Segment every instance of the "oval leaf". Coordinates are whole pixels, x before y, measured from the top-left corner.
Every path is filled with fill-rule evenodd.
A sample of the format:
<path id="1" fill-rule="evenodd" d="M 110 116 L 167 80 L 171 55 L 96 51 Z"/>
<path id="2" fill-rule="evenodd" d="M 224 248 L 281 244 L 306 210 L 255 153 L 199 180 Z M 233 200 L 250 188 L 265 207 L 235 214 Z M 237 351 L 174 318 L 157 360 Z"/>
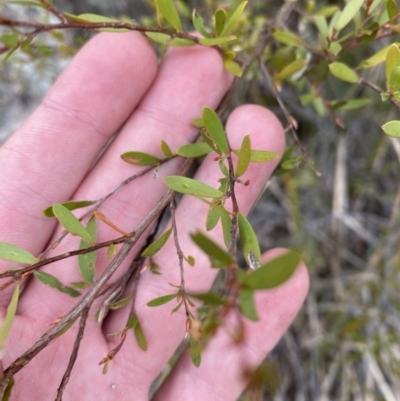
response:
<path id="1" fill-rule="evenodd" d="M 178 13 L 172 0 L 156 0 L 157 7 L 160 12 L 166 20 L 170 23 L 172 27 L 178 31 L 182 31 L 182 27 L 180 19 Z"/>
<path id="2" fill-rule="evenodd" d="M 241 276 L 240 279 L 247 288 L 255 290 L 270 289 L 278 286 L 288 280 L 296 269 L 300 261 L 300 256 L 296 253 L 291 251 L 274 259 L 261 266 L 260 268 L 249 274 Z"/>
<path id="3" fill-rule="evenodd" d="M 53 204 L 53 210 L 54 214 L 60 223 L 67 231 L 73 235 L 79 236 L 83 239 L 92 244 L 94 241 L 89 233 L 86 229 L 76 217 L 65 207 L 61 204 Z"/>
<path id="4" fill-rule="evenodd" d="M 242 176 L 246 171 L 250 163 L 251 159 L 251 146 L 250 135 L 246 135 L 243 139 L 242 141 L 241 148 L 239 152 L 235 175 L 238 177 Z"/>
<path id="5" fill-rule="evenodd" d="M 169 188 L 177 192 L 187 194 L 198 197 L 213 198 L 224 196 L 222 192 L 206 184 L 196 180 L 181 176 L 169 176 L 164 179 L 164 181 Z"/>
<path id="6" fill-rule="evenodd" d="M 281 31 L 274 31 L 273 36 L 277 41 L 290 46 L 300 47 L 304 47 L 301 39 L 297 36 L 289 32 Z"/>
<path id="7" fill-rule="evenodd" d="M 130 164 L 140 166 L 148 166 L 159 163 L 160 159 L 154 156 L 141 152 L 131 151 L 133 152 L 127 152 L 121 155 L 121 159 Z"/>
<path id="8" fill-rule="evenodd" d="M 285 79 L 290 77 L 299 71 L 305 66 L 306 62 L 306 60 L 299 59 L 294 61 L 286 66 L 278 73 L 274 76 L 275 80 L 277 81 L 281 81 Z"/>
<path id="9" fill-rule="evenodd" d="M 74 210 L 79 208 L 83 208 L 94 204 L 97 201 L 70 201 L 66 202 L 60 203 L 69 210 Z M 43 212 L 46 217 L 55 217 L 53 210 L 53 206 L 49 206 L 51 207 L 46 208 Z"/>
<path id="10" fill-rule="evenodd" d="M 355 16 L 361 7 L 364 3 L 364 0 L 350 0 L 345 7 L 341 13 L 335 25 L 335 29 L 338 31 L 342 30 Z"/>
<path id="11" fill-rule="evenodd" d="M 216 112 L 210 108 L 204 106 L 203 111 L 203 121 L 208 132 L 211 138 L 216 144 L 222 153 L 226 154 L 229 153 L 229 149 L 227 140 L 225 132 L 221 121 L 218 116 Z"/>
<path id="12" fill-rule="evenodd" d="M 15 287 L 12 297 L 7 309 L 6 315 L 0 328 L 0 358 L 3 359 L 5 351 L 4 347 L 6 342 L 13 323 L 14 318 L 17 310 L 19 295 L 19 281 Z"/>
<path id="13" fill-rule="evenodd" d="M 189 158 L 194 157 L 200 157 L 205 155 L 212 151 L 211 147 L 206 143 L 204 142 L 199 142 L 197 143 L 189 144 L 181 146 L 177 151 L 177 154 L 180 156 Z"/>
<path id="14" fill-rule="evenodd" d="M 207 231 L 211 231 L 217 224 L 219 220 L 220 219 L 222 206 L 215 206 L 211 205 L 209 209 L 206 220 L 206 229 Z"/>
<path id="15" fill-rule="evenodd" d="M 233 261 L 231 255 L 208 237 L 200 232 L 195 233 L 190 235 L 192 239 L 199 248 L 210 257 L 211 264 L 212 267 L 225 267 L 230 265 Z"/>
<path id="16" fill-rule="evenodd" d="M 254 291 L 252 290 L 247 289 L 243 289 L 239 292 L 238 296 L 239 302 L 239 309 L 244 316 L 253 321 L 258 321 L 258 318 L 256 309 L 254 301 Z"/>
<path id="17" fill-rule="evenodd" d="M 395 66 L 391 72 L 388 83 L 388 90 L 395 92 L 399 91 L 400 87 L 400 65 L 396 66 Z"/>
<path id="18" fill-rule="evenodd" d="M 381 127 L 382 129 L 385 133 L 386 134 L 392 137 L 396 137 L 396 138 L 400 137 L 400 121 L 398 120 L 394 120 L 385 124 Z"/>
<path id="19" fill-rule="evenodd" d="M 142 256 L 148 256 L 150 257 L 155 255 L 165 244 L 170 236 L 171 232 L 172 232 L 172 228 L 171 228 L 165 232 L 155 241 L 151 244 L 143 251 Z"/>
<path id="20" fill-rule="evenodd" d="M 90 284 L 94 284 L 95 280 L 95 275 L 96 251 L 78 255 L 78 262 L 81 275 L 85 282 Z M 91 237 L 95 240 L 97 235 L 96 232 L 96 220 L 94 216 L 89 220 L 86 229 Z M 80 243 L 79 249 L 84 249 L 88 248 L 91 244 L 86 241 L 82 239 Z"/>
<path id="21" fill-rule="evenodd" d="M 349 67 L 342 63 L 335 62 L 331 64 L 330 63 L 329 68 L 331 73 L 337 78 L 343 81 L 351 83 L 357 83 L 359 79 L 358 75 L 351 69 Z"/>
<path id="22" fill-rule="evenodd" d="M 148 346 L 147 345 L 147 341 L 139 321 L 137 317 L 137 315 L 132 315 L 129 320 L 128 323 L 127 327 L 134 330 L 134 334 L 137 342 L 139 346 L 143 351 L 147 351 Z"/>
<path id="23" fill-rule="evenodd" d="M 174 156 L 169 146 L 166 142 L 162 140 L 161 143 L 161 149 L 164 155 L 168 158 L 173 158 Z"/>
<path id="24" fill-rule="evenodd" d="M 361 68 L 365 69 L 374 67 L 384 62 L 385 62 L 387 55 L 388 50 L 394 45 L 392 44 L 391 44 L 380 50 L 372 56 L 365 60 L 360 63 L 360 68 Z M 397 47 L 400 43 L 394 43 Z"/>
<path id="25" fill-rule="evenodd" d="M 255 269 L 254 262 L 251 255 L 253 255 L 260 264 L 261 260 L 261 256 L 260 247 L 255 233 L 249 221 L 243 214 L 239 213 L 238 216 L 238 224 L 240 239 L 243 251 L 244 257 L 247 263 L 251 268 Z"/>
<path id="26" fill-rule="evenodd" d="M 232 36 L 225 37 L 211 38 L 200 38 L 199 41 L 200 44 L 206 46 L 215 46 L 237 39 L 237 37 L 232 35 Z"/>
<path id="27" fill-rule="evenodd" d="M 238 77 L 241 77 L 243 73 L 241 66 L 232 60 L 224 58 L 223 62 L 225 70 L 231 74 Z"/>
<path id="28" fill-rule="evenodd" d="M 400 51 L 399 47 L 395 44 L 392 44 L 387 51 L 386 55 L 385 64 L 386 85 L 388 90 L 390 85 L 389 80 L 392 72 L 395 67 L 400 65 Z"/>
<path id="29" fill-rule="evenodd" d="M 168 294 L 154 299 L 148 302 L 147 305 L 150 307 L 154 307 L 159 306 L 165 304 L 169 302 L 177 297 L 177 294 Z"/>
<path id="30" fill-rule="evenodd" d="M 217 36 L 221 36 L 225 26 L 225 24 L 227 17 L 225 10 L 222 9 L 218 9 L 215 13 L 214 17 L 215 25 Z"/>
<path id="31" fill-rule="evenodd" d="M 3 242 L 0 242 L 0 259 L 13 262 L 25 264 L 33 264 L 38 262 L 38 258 L 37 258 L 30 253 L 21 248 L 11 244 Z"/>

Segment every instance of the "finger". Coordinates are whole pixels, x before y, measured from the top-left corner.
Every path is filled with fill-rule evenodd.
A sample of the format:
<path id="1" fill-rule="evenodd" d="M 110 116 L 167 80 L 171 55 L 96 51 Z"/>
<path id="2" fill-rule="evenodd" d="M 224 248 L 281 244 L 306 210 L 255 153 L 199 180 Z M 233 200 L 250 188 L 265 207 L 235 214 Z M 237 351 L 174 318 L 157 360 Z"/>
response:
<path id="1" fill-rule="evenodd" d="M 171 311 L 177 304 L 173 302 L 156 308 L 150 308 L 145 304 L 154 298 L 178 291 L 168 284 L 180 285 L 180 275 L 176 251 L 171 237 L 167 244 L 153 259 L 159 264 L 162 275 L 156 277 L 147 271 L 141 275 L 135 303 L 135 307 L 148 341 L 148 350 L 145 354 L 139 349 L 132 335 L 127 337 L 127 349 L 124 356 L 135 371 L 135 378 L 142 387 L 150 384 L 165 365 L 179 344 L 185 334 L 185 318 L 183 310 L 171 316 Z M 194 197 L 183 197 L 176 214 L 179 240 L 184 255 L 193 255 L 197 261 L 195 267 L 185 266 L 186 290 L 190 292 L 208 291 L 215 277 L 217 269 L 211 269 L 207 258 L 188 238 L 189 233 L 199 230 L 205 230 L 205 217 L 209 207 Z M 253 148 L 275 151 L 281 155 L 284 149 L 284 137 L 282 127 L 274 115 L 263 107 L 251 105 L 239 107 L 231 115 L 227 124 L 227 132 L 233 150 L 239 148 L 243 137 L 247 134 L 251 134 Z M 237 186 L 237 198 L 241 212 L 247 213 L 258 196 L 277 163 L 273 162 L 261 164 L 251 164 L 243 179 L 250 179 L 251 183 L 248 187 Z M 216 187 L 221 176 L 217 163 L 212 159 L 216 156 L 211 154 L 204 161 L 195 178 Z M 127 316 L 123 316 L 125 312 L 112 314 L 104 331 L 108 333 L 120 330 L 125 324 Z M 217 228 L 210 233 L 214 239 L 222 243 L 222 232 Z"/>
<path id="2" fill-rule="evenodd" d="M 2 174 L 0 185 L 1 198 L 0 221 L 0 240 L 18 245 L 34 254 L 40 253 L 48 241 L 56 223 L 44 217 L 42 210 L 53 203 L 68 200 L 88 171 L 98 153 L 132 112 L 153 80 L 157 69 L 157 64 L 154 52 L 143 37 L 135 33 L 119 34 L 117 39 L 117 34 L 102 33 L 91 40 L 77 55 L 57 81 L 53 88 L 30 118 L 0 150 L 0 167 Z M 0 271 L 10 264 L 0 262 Z M 1 300 L 7 298 L 2 291 Z M 140 64 L 134 60 L 141 60 Z"/>
<path id="3" fill-rule="evenodd" d="M 83 183 L 75 195 L 75 199 L 96 199 L 108 193 L 122 181 L 144 168 L 125 164 L 120 158 L 121 153 L 131 150 L 138 150 L 162 157 L 160 146 L 161 139 L 166 140 L 174 151 L 183 144 L 193 140 L 197 131 L 190 122 L 200 115 L 204 104 L 216 107 L 230 84 L 231 79 L 225 71 L 219 54 L 213 49 L 194 47 L 187 49 L 173 49 L 167 53 L 154 83 L 135 112 L 131 116 L 113 143 Z M 151 174 L 138 179 L 118 193 L 102 206 L 101 211 L 115 224 L 126 231 L 132 231 L 139 222 L 146 216 L 166 190 L 162 177 L 176 173 L 181 161 L 173 160 L 161 167 L 158 179 L 153 179 Z M 74 305 L 76 301 L 37 282 L 32 282 L 26 290 L 26 301 L 21 301 L 21 310 L 28 314 L 35 314 L 35 300 L 44 299 L 56 300 L 41 314 L 41 318 L 48 321 L 64 314 Z M 75 260 L 65 260 L 46 267 L 42 270 L 58 276 L 65 284 L 82 280 Z M 121 235 L 102 224 L 98 224 L 98 243 Z M 99 276 L 110 262 L 106 257 L 106 250 L 97 251 L 96 269 Z M 78 239 L 69 237 L 54 251 L 58 254 L 78 247 Z M 127 259 L 117 272 L 120 277 L 129 264 Z M 92 309 L 94 314 L 104 298 L 96 301 Z M 133 249 L 132 254 L 142 245 L 142 241 Z"/>
<path id="4" fill-rule="evenodd" d="M 265 357 L 273 348 L 286 331 L 297 314 L 307 294 L 309 283 L 307 268 L 302 263 L 290 279 L 282 285 L 269 291 L 258 291 L 255 296 L 255 301 L 259 319 L 257 322 L 252 322 L 240 315 L 238 311 L 231 311 L 225 319 L 223 325 L 212 339 L 203 353 L 200 367 L 195 367 L 187 353 L 180 359 L 170 375 L 154 397 L 154 401 L 183 399 L 198 400 L 236 400 L 247 385 L 249 373 L 255 370 Z M 263 258 L 265 262 L 277 256 L 282 251 L 276 249 L 265 254 Z M 243 341 L 239 343 L 231 337 L 238 330 L 243 330 Z"/>

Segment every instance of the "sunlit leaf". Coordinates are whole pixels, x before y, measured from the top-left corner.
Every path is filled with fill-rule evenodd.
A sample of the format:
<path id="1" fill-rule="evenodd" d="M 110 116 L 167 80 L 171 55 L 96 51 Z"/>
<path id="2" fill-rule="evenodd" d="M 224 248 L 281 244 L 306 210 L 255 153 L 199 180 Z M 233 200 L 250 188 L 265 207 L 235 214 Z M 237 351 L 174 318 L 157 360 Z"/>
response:
<path id="1" fill-rule="evenodd" d="M 206 223 L 206 230 L 209 231 L 213 229 L 217 224 L 219 220 L 220 219 L 222 206 L 210 206 L 209 210 L 207 214 Z"/>
<path id="2" fill-rule="evenodd" d="M 199 367 L 201 363 L 201 351 L 202 351 L 199 343 L 191 334 L 190 337 L 190 351 L 191 357 L 193 364 L 197 367 Z"/>
<path id="3" fill-rule="evenodd" d="M 191 158 L 192 157 L 200 157 L 205 155 L 212 151 L 212 150 L 208 144 L 204 142 L 197 142 L 199 143 L 188 144 L 184 145 L 179 148 L 178 147 L 177 153 L 179 156 Z"/>
<path id="4" fill-rule="evenodd" d="M 174 156 L 168 144 L 163 140 L 161 142 L 161 149 L 164 155 L 168 158 L 173 158 Z"/>
<path id="5" fill-rule="evenodd" d="M 225 10 L 221 9 L 217 9 L 214 16 L 215 25 L 217 36 L 220 36 L 224 30 L 225 24 L 227 17 Z"/>
<path id="6" fill-rule="evenodd" d="M 170 23 L 172 27 L 178 31 L 182 31 L 182 27 L 180 19 L 178 13 L 174 4 L 172 0 L 156 0 L 156 2 L 158 9 L 165 19 Z"/>
<path id="7" fill-rule="evenodd" d="M 143 331 L 139 321 L 137 315 L 131 315 L 129 319 L 127 327 L 130 329 L 133 329 L 136 340 L 139 346 L 143 351 L 147 351 L 148 347 L 146 338 Z"/>
<path id="8" fill-rule="evenodd" d="M 388 50 L 393 46 L 392 44 L 387 46 L 380 50 L 372 56 L 365 60 L 360 63 L 360 68 L 365 69 L 374 67 L 384 62 L 385 62 L 387 55 Z M 400 43 L 396 42 L 398 43 L 394 43 L 394 45 L 398 46 L 399 46 Z"/>
<path id="9" fill-rule="evenodd" d="M 216 144 L 222 153 L 227 154 L 229 150 L 228 144 L 225 132 L 221 121 L 218 116 L 216 112 L 210 108 L 204 106 L 203 111 L 203 120 L 206 128 L 209 134 L 212 139 Z"/>
<path id="10" fill-rule="evenodd" d="M 240 239 L 243 251 L 244 256 L 246 261 L 251 268 L 254 268 L 252 262 L 249 258 L 250 253 L 252 253 L 258 262 L 261 262 L 261 254 L 260 247 L 258 242 L 257 237 L 249 221 L 243 214 L 239 213 L 238 216 L 238 224 Z"/>
<path id="11" fill-rule="evenodd" d="M 6 315 L 0 328 L 0 358 L 3 359 L 5 351 L 5 345 L 12 326 L 17 309 L 19 296 L 19 291 L 20 287 L 19 282 L 17 282 L 10 302 L 7 308 Z"/>
<path id="12" fill-rule="evenodd" d="M 169 302 L 177 297 L 177 294 L 168 294 L 154 299 L 148 302 L 147 305 L 150 307 L 154 307 L 159 306 L 165 304 Z"/>
<path id="13" fill-rule="evenodd" d="M 395 120 L 388 122 L 381 127 L 382 129 L 385 133 L 386 134 L 392 137 L 396 137 L 396 138 L 400 137 L 400 121 L 398 120 Z"/>
<path id="14" fill-rule="evenodd" d="M 157 157 L 141 152 L 131 151 L 133 152 L 127 152 L 121 155 L 121 159 L 130 164 L 140 166 L 148 166 L 159 163 L 160 159 Z"/>
<path id="15" fill-rule="evenodd" d="M 79 208 L 83 208 L 95 204 L 93 203 L 97 203 L 94 201 L 70 201 L 66 202 L 60 203 L 69 210 L 74 210 Z M 46 208 L 43 212 L 46 217 L 55 217 L 53 210 L 53 206 L 49 206 L 51 207 Z"/>
<path id="16" fill-rule="evenodd" d="M 357 83 L 359 79 L 358 75 L 350 68 L 344 64 L 338 62 L 334 62 L 329 65 L 330 72 L 337 78 L 343 81 L 351 83 Z"/>
<path id="17" fill-rule="evenodd" d="M 210 35 L 206 29 L 205 30 L 204 23 L 203 18 L 202 18 L 197 14 L 195 9 L 193 9 L 192 18 L 193 25 L 197 32 L 199 32 L 202 36 L 206 37 L 210 37 Z"/>
<path id="18" fill-rule="evenodd" d="M 193 41 L 193 40 L 181 38 L 173 38 L 172 40 L 171 36 L 167 35 L 163 33 L 153 32 L 146 32 L 146 36 L 147 36 L 152 40 L 158 43 L 170 46 L 181 47 L 193 46 L 197 43 Z"/>
<path id="19" fill-rule="evenodd" d="M 257 311 L 255 306 L 254 299 L 254 290 L 247 289 L 243 289 L 241 290 L 240 290 L 238 295 L 239 303 L 239 308 L 242 314 L 252 321 L 258 321 Z"/>
<path id="20" fill-rule="evenodd" d="M 73 297 L 77 297 L 80 296 L 80 293 L 72 288 L 64 286 L 57 278 L 52 275 L 48 273 L 39 271 L 35 271 L 34 276 L 42 283 L 69 295 Z"/>
<path id="21" fill-rule="evenodd" d="M 283 31 L 274 31 L 273 36 L 277 41 L 290 46 L 300 47 L 304 47 L 302 40 L 297 36 L 289 32 Z"/>
<path id="22" fill-rule="evenodd" d="M 132 295 L 130 295 L 126 297 L 119 300 L 115 302 L 110 305 L 109 304 L 109 308 L 113 310 L 117 310 L 125 306 L 131 301 L 132 297 Z"/>
<path id="23" fill-rule="evenodd" d="M 80 272 L 83 278 L 87 283 L 94 284 L 96 271 L 95 272 L 96 255 L 96 251 L 78 255 L 78 261 Z M 96 240 L 97 234 L 96 224 L 96 220 L 94 216 L 89 220 L 86 229 L 93 240 Z M 89 248 L 91 244 L 86 241 L 82 239 L 80 242 L 80 246 L 79 249 L 84 249 Z"/>
<path id="24" fill-rule="evenodd" d="M 94 240 L 86 229 L 82 224 L 66 207 L 61 204 L 53 204 L 53 211 L 55 216 L 63 227 L 72 235 L 76 235 L 80 237 L 90 243 L 94 243 Z"/>
<path id="25" fill-rule="evenodd" d="M 201 301 L 207 303 L 211 305 L 224 305 L 228 302 L 227 301 L 222 295 L 214 293 L 209 292 L 207 293 L 189 293 L 188 295 Z"/>
<path id="26" fill-rule="evenodd" d="M 206 184 L 196 180 L 181 176 L 169 176 L 164 179 L 164 181 L 169 188 L 177 192 L 192 195 L 197 197 L 214 198 L 223 196 L 222 192 Z"/>
<path id="27" fill-rule="evenodd" d="M 223 62 L 225 70 L 231 74 L 238 77 L 241 77 L 243 73 L 243 71 L 240 65 L 232 60 L 224 58 Z"/>
<path id="28" fill-rule="evenodd" d="M 335 25 L 335 29 L 338 31 L 342 30 L 355 16 L 360 9 L 363 4 L 364 4 L 364 0 L 350 0 L 346 5 L 342 12 L 341 13 Z"/>
<path id="29" fill-rule="evenodd" d="M 107 254 L 106 257 L 109 258 L 110 258 L 115 255 L 116 251 L 116 247 L 115 244 L 110 244 L 107 250 Z"/>
<path id="30" fill-rule="evenodd" d="M 13 262 L 25 264 L 33 264 L 38 262 L 38 258 L 37 258 L 27 251 L 14 245 L 4 242 L 0 242 L 0 259 Z"/>
<path id="31" fill-rule="evenodd" d="M 242 142 L 241 147 L 239 151 L 238 159 L 235 173 L 236 177 L 239 177 L 243 175 L 246 171 L 250 163 L 251 159 L 251 144 L 250 135 L 247 135 L 243 138 Z"/>
<path id="32" fill-rule="evenodd" d="M 212 240 L 208 237 L 200 232 L 195 233 L 190 235 L 192 239 L 199 248 L 205 253 L 209 256 L 212 267 L 222 267 L 229 266 L 233 261 L 231 255 Z"/>
<path id="33" fill-rule="evenodd" d="M 200 44 L 206 46 L 215 46 L 234 40 L 238 39 L 237 38 L 237 37 L 233 35 L 231 36 L 224 37 L 210 38 L 200 38 L 199 41 Z"/>
<path id="34" fill-rule="evenodd" d="M 386 80 L 386 85 L 388 90 L 394 91 L 398 90 L 398 70 L 396 70 L 396 67 L 400 67 L 400 50 L 397 45 L 393 44 L 388 50 L 386 54 L 385 66 Z"/>
<path id="35" fill-rule="evenodd" d="M 142 256 L 146 256 L 150 257 L 155 255 L 165 244 L 169 238 L 172 231 L 172 228 L 171 228 L 165 232 L 156 240 L 151 244 L 142 252 Z"/>
<path id="36" fill-rule="evenodd" d="M 239 20 L 248 2 L 249 1 L 245 1 L 241 3 L 237 6 L 237 7 L 228 18 L 225 23 L 222 32 L 218 35 L 221 36 L 225 35 L 235 27 Z"/>
<path id="37" fill-rule="evenodd" d="M 325 17 L 321 16 L 322 15 L 317 15 L 312 18 L 319 31 L 323 37 L 327 37 L 329 34 L 328 25 Z"/>
<path id="38" fill-rule="evenodd" d="M 289 251 L 283 255 L 279 256 L 263 265 L 258 269 L 246 275 L 241 276 L 240 278 L 245 286 L 250 289 L 256 290 L 269 289 L 276 287 L 288 280 L 296 269 L 300 261 L 299 255 L 293 251 Z"/>
<path id="39" fill-rule="evenodd" d="M 257 162 L 261 163 L 271 161 L 276 159 L 280 157 L 279 156 L 276 152 L 259 150 L 251 150 L 250 162 Z M 237 155 L 239 155 L 240 151 L 240 149 L 232 151 Z"/>

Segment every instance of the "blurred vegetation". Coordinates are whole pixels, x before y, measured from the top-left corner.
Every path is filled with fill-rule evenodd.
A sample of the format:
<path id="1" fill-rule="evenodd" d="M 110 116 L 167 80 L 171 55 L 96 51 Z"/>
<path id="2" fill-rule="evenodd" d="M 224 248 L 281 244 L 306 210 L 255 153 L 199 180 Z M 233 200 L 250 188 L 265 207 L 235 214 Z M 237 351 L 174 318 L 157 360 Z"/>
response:
<path id="1" fill-rule="evenodd" d="M 226 113 L 241 103 L 257 103 L 273 110 L 287 129 L 287 141 L 292 151 L 270 182 L 250 218 L 257 231 L 262 250 L 282 246 L 300 249 L 311 274 L 310 293 L 300 314 L 287 334 L 252 378 L 251 385 L 241 399 L 246 400 L 397 400 L 400 394 L 400 256 L 399 252 L 400 228 L 400 145 L 399 140 L 385 135 L 380 127 L 400 114 L 397 100 L 383 102 L 379 92 L 364 82 L 347 82 L 334 76 L 328 65 L 339 61 L 387 94 L 385 55 L 375 67 L 365 68 L 363 62 L 391 44 L 399 42 L 399 14 L 395 0 L 363 1 L 361 8 L 337 34 L 339 41 L 327 41 L 323 31 L 347 3 L 340 1 L 254 1 L 249 2 L 234 32 L 239 40 L 222 46 L 224 51 L 234 51 L 237 63 L 245 63 L 261 43 L 262 50 L 237 83 Z M 3 68 L 5 78 L 16 74 L 13 68 L 32 62 L 37 74 L 54 69 L 55 59 L 63 65 L 94 32 L 76 30 L 44 33 L 12 55 Z M 87 0 L 83 1 L 54 1 L 59 9 L 73 14 L 92 13 L 118 18 L 133 18 L 147 26 L 157 26 L 153 2 Z M 218 8 L 232 9 L 239 1 L 175 1 L 185 32 L 193 31 L 192 9 L 202 16 L 206 27 L 212 28 L 214 11 Z M 24 6 L 24 17 L 46 22 L 51 17 L 42 9 Z M 15 33 L 3 27 L 0 39 L 6 47 L 19 38 Z M 20 16 L 18 6 L 4 5 L 1 15 Z M 37 80 L 25 76 L 26 86 L 35 86 Z M 275 32 L 291 33 L 289 37 L 280 38 Z M 167 46 L 157 45 L 161 56 Z"/>

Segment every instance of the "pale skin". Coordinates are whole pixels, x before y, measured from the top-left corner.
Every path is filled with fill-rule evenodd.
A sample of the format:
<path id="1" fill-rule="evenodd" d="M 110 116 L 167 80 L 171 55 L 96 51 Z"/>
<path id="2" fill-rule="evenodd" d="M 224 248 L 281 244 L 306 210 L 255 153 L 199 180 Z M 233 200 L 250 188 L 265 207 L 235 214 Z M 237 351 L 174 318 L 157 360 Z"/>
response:
<path id="1" fill-rule="evenodd" d="M 169 50 L 159 66 L 154 51 L 143 37 L 135 33 L 114 34 L 102 33 L 94 38 L 83 48 L 64 72 L 37 110 L 0 150 L 0 222 L 0 241 L 13 243 L 37 255 L 61 232 L 55 221 L 45 218 L 41 211 L 53 203 L 74 199 L 96 199 L 106 194 L 123 180 L 141 169 L 124 163 L 118 156 L 125 151 L 138 150 L 161 156 L 160 143 L 163 138 L 173 150 L 193 139 L 197 132 L 190 122 L 201 115 L 203 105 L 216 108 L 233 79 L 224 71 L 219 54 L 215 50 L 198 47 Z M 153 298 L 175 291 L 168 283 L 180 284 L 180 276 L 174 244 L 171 239 L 156 257 L 162 275 L 156 276 L 149 271 L 142 273 L 136 297 L 136 309 L 148 342 L 148 352 L 140 350 L 133 335 L 129 333 L 121 351 L 111 363 L 107 374 L 103 375 L 98 363 L 118 342 L 118 337 L 108 336 L 125 326 L 130 307 L 112 312 L 100 326 L 92 317 L 104 301 L 104 296 L 96 300 L 89 314 L 84 337 L 70 381 L 64 393 L 63 400 L 147 400 L 150 385 L 166 364 L 185 335 L 185 313 L 170 314 L 175 301 L 157 308 L 149 308 L 145 304 Z M 260 321 L 255 323 L 242 319 L 246 339 L 240 344 L 235 344 L 231 336 L 237 326 L 238 316 L 234 311 L 226 317 L 226 327 L 220 329 L 205 351 L 199 369 L 193 366 L 189 357 L 185 353 L 154 398 L 158 400 L 236 400 L 245 387 L 244 369 L 253 369 L 259 365 L 285 332 L 301 307 L 308 289 L 308 273 L 302 263 L 288 282 L 274 290 L 257 292 L 256 299 Z M 4 359 L 5 367 L 33 344 L 55 319 L 65 315 L 77 301 L 32 279 L 22 295 Z M 45 349 L 17 374 L 12 400 L 53 400 L 69 359 L 77 329 L 77 325 Z M 132 231 L 166 190 L 162 178 L 177 173 L 182 161 L 174 160 L 162 166 L 156 179 L 148 175 L 136 181 L 105 203 L 101 210 L 114 223 L 127 231 Z M 282 127 L 274 115 L 260 106 L 247 105 L 236 108 L 227 121 L 227 131 L 232 148 L 239 148 L 244 135 L 251 134 L 252 148 L 275 151 L 282 156 L 285 143 Z M 196 257 L 196 267 L 185 266 L 187 289 L 191 291 L 207 291 L 217 272 L 208 266 L 207 258 L 187 238 L 188 233 L 204 228 L 207 206 L 191 197 L 186 197 L 179 205 L 176 216 L 182 251 Z M 251 181 L 248 187 L 237 186 L 238 205 L 243 213 L 248 212 L 276 166 L 276 161 L 264 164 L 252 164 L 242 179 Z M 81 280 L 75 257 L 42 268 L 66 283 Z M 220 172 L 211 155 L 203 163 L 196 178 L 216 187 Z M 65 240 L 50 256 L 77 248 L 79 239 L 72 237 Z M 93 169 L 89 171 L 99 152 L 118 129 L 122 130 Z M 120 236 L 108 227 L 100 225 L 98 241 L 103 241 Z M 0 294 L 1 312 L 3 317 L 13 291 L 9 288 Z M 100 276 L 109 262 L 101 250 L 96 267 Z M 271 250 L 263 256 L 266 261 L 281 250 Z M 222 242 L 221 230 L 212 231 L 215 239 Z M 119 268 L 118 277 L 128 267 L 126 262 Z M 10 264 L 3 261 L 0 266 L 3 271 Z M 139 250 L 139 243 L 131 253 Z"/>

